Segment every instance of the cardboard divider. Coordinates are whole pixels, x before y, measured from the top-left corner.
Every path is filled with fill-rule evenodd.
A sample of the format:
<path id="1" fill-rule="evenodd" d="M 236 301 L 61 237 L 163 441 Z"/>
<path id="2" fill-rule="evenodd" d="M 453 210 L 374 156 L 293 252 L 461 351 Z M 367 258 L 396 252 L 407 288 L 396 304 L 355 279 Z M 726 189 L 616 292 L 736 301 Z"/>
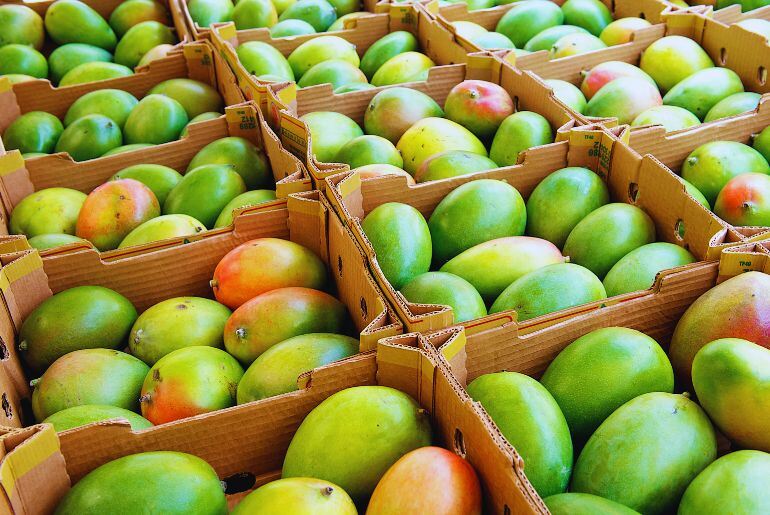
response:
<path id="1" fill-rule="evenodd" d="M 376 255 L 361 226 L 362 219 L 376 207 L 388 202 L 406 203 L 420 211 L 427 219 L 442 199 L 459 185 L 480 179 L 500 179 L 517 188 L 525 199 L 542 180 L 554 171 L 569 166 L 584 166 L 597 172 L 609 186 L 611 201 L 633 204 L 647 212 L 655 223 L 658 241 L 665 241 L 685 247 L 701 262 L 718 259 L 721 249 L 746 241 L 743 236 L 730 228 L 687 194 L 681 181 L 651 156 L 641 158 L 620 142 L 616 135 L 598 126 L 574 128 L 567 141 L 526 151 L 518 164 L 514 166 L 410 186 L 403 177 L 385 176 L 362 181 L 356 172 L 345 172 L 328 178 L 326 194 L 369 260 L 370 269 L 408 331 L 428 331 L 444 328 L 455 324 L 451 307 L 410 303 L 390 285 L 379 266 Z M 631 293 L 561 311 L 519 323 L 513 310 L 462 323 L 469 333 L 476 333 L 504 326 L 516 327 L 517 332 L 525 334 L 586 313 L 601 317 L 606 306 L 649 295 L 665 295 L 663 276 L 697 269 L 701 264 L 696 263 L 661 273 L 650 290 Z"/>
<path id="2" fill-rule="evenodd" d="M 113 459 L 140 452 L 167 450 L 191 453 L 207 461 L 222 479 L 236 478 L 247 482 L 253 478 L 255 487 L 278 478 L 286 450 L 299 425 L 311 410 L 332 394 L 356 386 L 377 385 L 395 388 L 411 395 L 430 416 L 434 442 L 464 457 L 477 471 L 484 491 L 485 513 L 548 513 L 543 504 L 523 487 L 520 476 L 514 474 L 511 452 L 492 430 L 492 423 L 473 403 L 461 400 L 451 387 L 452 381 L 436 363 L 436 349 L 444 341 L 442 337 L 426 338 L 420 335 L 408 335 L 401 339 L 380 341 L 376 352 L 365 353 L 316 369 L 302 377 L 298 391 L 187 420 L 134 432 L 125 423 L 115 422 L 96 423 L 55 435 L 51 425 L 44 424 L 22 429 L 0 431 L 4 452 L 0 457 L 0 471 L 14 471 L 0 475 L 0 484 L 6 495 L 0 502 L 5 511 L 23 515 L 52 511 L 69 487 L 95 468 Z M 227 496 L 230 509 L 248 493 L 250 489 Z M 440 404 L 434 403 L 434 393 L 439 388 L 442 393 Z"/>
<path id="3" fill-rule="evenodd" d="M 0 385 L 11 383 L 15 388 L 2 391 L 2 399 L 6 398 L 11 410 L 0 413 L 0 425 L 19 426 L 26 422 L 22 405 L 17 401 L 29 396 L 28 380 L 16 348 L 16 335 L 26 317 L 43 301 L 53 294 L 79 285 L 98 285 L 113 289 L 128 298 L 140 312 L 163 300 L 179 296 L 197 296 L 209 298 L 213 296 L 209 283 L 215 267 L 224 255 L 240 244 L 253 239 L 267 237 L 289 239 L 310 248 L 327 264 L 331 278 L 332 291 L 346 306 L 358 334 L 362 351 L 373 349 L 380 338 L 403 333 L 403 327 L 387 305 L 381 292 L 365 266 L 356 264 L 347 251 L 330 246 L 327 238 L 330 210 L 317 191 L 291 195 L 288 201 L 256 213 L 247 213 L 238 217 L 233 228 L 185 245 L 165 248 L 112 261 L 104 261 L 94 249 L 80 249 L 42 259 L 36 251 L 21 249 L 13 239 L 0 243 L 0 290 L 4 304 L 0 314 Z M 344 266 L 344 273 L 337 272 L 340 266 Z"/>

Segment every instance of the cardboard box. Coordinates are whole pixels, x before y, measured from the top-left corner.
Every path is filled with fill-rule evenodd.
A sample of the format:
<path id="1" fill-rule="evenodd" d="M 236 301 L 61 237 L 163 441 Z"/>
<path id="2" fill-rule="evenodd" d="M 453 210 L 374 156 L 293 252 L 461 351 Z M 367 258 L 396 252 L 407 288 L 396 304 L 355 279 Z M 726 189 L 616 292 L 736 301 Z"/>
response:
<path id="1" fill-rule="evenodd" d="M 410 303 L 390 285 L 379 266 L 376 255 L 361 226 L 362 219 L 376 207 L 388 202 L 406 203 L 420 211 L 427 219 L 441 200 L 459 185 L 480 179 L 494 179 L 506 181 L 517 189 L 525 199 L 542 180 L 554 171 L 569 166 L 585 166 L 597 172 L 609 186 L 611 201 L 633 204 L 646 211 L 655 223 L 658 241 L 667 241 L 687 248 L 700 262 L 718 259 L 721 248 L 743 241 L 742 237 L 685 193 L 683 183 L 651 156 L 639 157 L 619 141 L 612 133 L 596 126 L 579 127 L 570 132 L 568 141 L 527 150 L 516 166 L 409 186 L 403 177 L 388 176 L 362 181 L 356 172 L 345 172 L 328 178 L 326 194 L 368 257 L 370 269 L 408 331 L 428 331 L 444 328 L 455 324 L 451 307 Z M 660 273 L 655 284 L 648 290 L 631 293 L 553 313 L 519 323 L 513 310 L 462 323 L 471 334 L 503 326 L 515 327 L 518 333 L 527 334 L 580 315 L 602 317 L 606 306 L 616 304 L 651 295 L 667 296 L 665 275 L 685 273 L 702 265 L 697 263 Z"/>
<path id="2" fill-rule="evenodd" d="M 485 50 L 473 42 L 459 35 L 451 23 L 458 21 L 468 21 L 478 24 L 490 31 L 494 31 L 499 21 L 516 3 L 511 3 L 490 8 L 469 11 L 466 3 L 460 3 L 440 6 L 438 1 L 434 0 L 425 5 L 425 9 L 435 17 L 469 53 L 477 52 Z M 673 8 L 661 0 L 601 0 L 611 11 L 614 20 L 626 17 L 637 17 L 645 19 L 655 25 L 661 24 L 666 13 L 671 12 Z M 662 27 L 649 27 L 635 31 L 630 42 L 619 46 L 632 47 L 638 40 L 647 41 L 651 37 L 659 37 Z M 541 51 L 534 54 L 538 57 L 528 56 L 522 57 L 520 67 L 527 70 L 525 63 L 530 61 L 540 63 L 551 59 L 547 51 Z M 555 60 L 561 63 L 566 63 L 576 60 L 576 55 Z M 567 0 L 553 0 L 560 5 Z M 596 52 L 608 52 L 607 48 Z"/>
<path id="3" fill-rule="evenodd" d="M 557 136 L 574 126 L 587 123 L 583 117 L 570 113 L 563 104 L 555 99 L 549 90 L 534 74 L 505 66 L 489 52 L 483 52 L 469 56 L 467 65 L 440 66 L 432 69 L 426 82 L 410 84 L 406 86 L 431 96 L 442 107 L 452 88 L 466 79 L 485 80 L 502 86 L 513 97 L 515 110 L 528 110 L 536 112 L 547 118 Z M 328 85 L 297 91 L 305 94 L 299 95 L 293 109 L 280 111 L 280 133 L 283 146 L 302 160 L 314 181 L 316 188 L 323 190 L 326 186 L 324 179 L 329 176 L 350 169 L 346 164 L 319 162 L 314 156 L 308 128 L 300 117 L 313 111 L 330 110 L 347 115 L 363 127 L 364 114 L 371 100 L 381 89 L 359 91 L 335 96 Z"/>
<path id="4" fill-rule="evenodd" d="M 140 312 L 163 300 L 179 296 L 213 297 L 209 282 L 217 264 L 225 254 L 242 243 L 256 238 L 269 237 L 289 239 L 314 251 L 329 267 L 333 294 L 345 304 L 358 333 L 362 351 L 371 350 L 380 338 L 402 333 L 402 325 L 391 312 L 368 270 L 358 249 L 331 247 L 327 239 L 329 209 L 316 191 L 291 196 L 286 203 L 279 203 L 255 213 L 248 213 L 237 217 L 233 228 L 185 245 L 172 246 L 107 262 L 93 249 L 81 249 L 43 259 L 34 250 L 22 250 L 17 240 L 11 239 L 0 243 L 0 292 L 4 302 L 0 317 L 0 386 L 6 387 L 0 396 L 0 404 L 6 401 L 11 408 L 0 415 L 0 426 L 21 426 L 29 421 L 21 401 L 29 396 L 28 380 L 16 349 L 16 336 L 28 314 L 52 294 L 80 285 L 98 285 L 114 289 L 129 299 Z"/>
<path id="5" fill-rule="evenodd" d="M 398 389 L 411 395 L 430 415 L 435 444 L 443 446 L 464 457 L 475 469 L 482 484 L 486 513 L 548 513 L 543 504 L 530 489 L 522 488 L 527 482 L 520 470 L 520 457 L 503 441 L 479 406 L 465 398 L 461 401 L 452 381 L 436 365 L 435 349 L 445 340 L 441 336 L 431 340 L 415 334 L 379 343 L 377 353 L 365 353 L 319 368 L 301 377 L 299 391 L 190 419 L 183 424 L 168 424 L 133 433 L 125 422 L 99 423 L 56 434 L 48 423 L 15 430 L 3 430 L 1 437 L 3 453 L 0 458 L 0 482 L 6 498 L 0 497 L 0 506 L 4 512 L 28 515 L 51 512 L 71 485 L 95 468 L 113 459 L 139 452 L 166 450 L 191 453 L 207 461 L 228 485 L 228 504 L 232 508 L 253 488 L 279 478 L 285 452 L 297 428 L 308 413 L 328 396 L 347 388 L 366 385 L 380 385 Z"/>

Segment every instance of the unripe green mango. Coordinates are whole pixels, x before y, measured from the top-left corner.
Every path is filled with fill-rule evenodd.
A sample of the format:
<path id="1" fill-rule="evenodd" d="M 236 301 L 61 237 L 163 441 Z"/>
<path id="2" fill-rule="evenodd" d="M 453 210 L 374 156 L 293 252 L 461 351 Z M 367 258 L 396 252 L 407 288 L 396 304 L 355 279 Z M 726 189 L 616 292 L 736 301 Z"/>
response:
<path id="1" fill-rule="evenodd" d="M 275 25 L 278 21 L 278 14 L 271 0 L 241 0 L 237 2 L 233 11 L 233 20 L 238 30 L 258 28 L 264 27 L 269 28 Z"/>
<path id="2" fill-rule="evenodd" d="M 677 245 L 665 242 L 657 242 L 644 245 L 628 253 L 615 264 L 610 270 L 603 281 L 608 297 L 649 289 L 653 285 L 656 275 L 663 271 L 692 263 L 696 261 L 695 257 L 687 250 Z"/>
<path id="3" fill-rule="evenodd" d="M 257 41 L 249 41 L 238 46 L 236 52 L 241 63 L 249 73 L 258 77 L 269 74 L 279 77 L 285 81 L 295 81 L 295 76 L 289 63 L 285 57 L 276 49 L 272 46 L 266 43 Z"/>
<path id="4" fill-rule="evenodd" d="M 380 68 L 389 60 L 399 54 L 406 52 L 416 51 L 420 48 L 416 38 L 412 33 L 405 31 L 396 31 L 381 38 L 371 45 L 366 51 L 361 59 L 360 68 L 364 73 L 368 79 L 371 79 Z"/>
<path id="5" fill-rule="evenodd" d="M 75 0 L 57 0 L 46 11 L 44 22 L 48 36 L 59 45 L 70 43 L 85 43 L 111 51 L 116 47 L 117 37 L 111 28 L 101 15 L 85 3 Z"/>
<path id="6" fill-rule="evenodd" d="M 521 152 L 533 147 L 548 144 L 554 141 L 553 131 L 547 119 L 540 114 L 528 111 L 520 111 L 505 118 L 495 134 L 490 148 L 489 157 L 501 167 L 515 165 Z"/>
<path id="7" fill-rule="evenodd" d="M 412 51 L 401 53 L 393 57 L 384 63 L 376 72 L 372 77 L 371 83 L 377 87 L 391 85 L 423 81 L 427 80 L 429 71 L 435 64 L 430 58 L 419 52 Z"/>
<path id="8" fill-rule="evenodd" d="M 116 122 L 105 116 L 97 114 L 90 114 L 77 119 L 64 129 L 55 147 L 55 152 L 66 152 L 76 161 L 84 161 L 100 157 L 108 151 L 121 145 L 123 140 L 120 128 Z"/>
<path id="9" fill-rule="evenodd" d="M 103 62 L 111 62 L 113 58 L 112 54 L 106 50 L 96 46 L 80 43 L 69 43 L 56 48 L 49 56 L 48 60 L 51 79 L 54 84 L 58 84 L 65 75 L 71 70 L 81 64 L 98 61 Z"/>
<path id="10" fill-rule="evenodd" d="M 45 57 L 39 52 L 30 46 L 18 44 L 10 44 L 0 47 L 0 75 L 17 74 L 28 75 L 36 78 L 40 78 L 44 79 L 48 77 L 48 64 Z"/>
<path id="11" fill-rule="evenodd" d="M 726 68 L 715 68 L 701 70 L 686 78 L 670 89 L 663 99 L 664 104 L 685 108 L 703 120 L 712 107 L 722 100 L 736 93 L 742 93 L 744 89 L 739 76 L 734 72 Z"/>
<path id="12" fill-rule="evenodd" d="M 189 119 L 183 106 L 175 100 L 167 96 L 156 94 L 150 94 L 141 99 L 128 116 L 124 129 L 125 143 L 143 143 L 160 144 L 176 140 Z"/>
<path id="13" fill-rule="evenodd" d="M 400 291 L 407 301 L 414 303 L 444 305 L 450 306 L 452 310 L 454 323 L 459 323 L 479 318 L 486 316 L 487 312 L 484 302 L 480 295 L 470 283 L 458 276 L 445 272 L 427 272 L 416 277 L 403 286 Z"/>
<path id="14" fill-rule="evenodd" d="M 193 21 L 200 27 L 209 27 L 212 23 L 231 21 L 234 8 L 232 0 L 188 0 L 187 6 Z"/>
<path id="15" fill-rule="evenodd" d="M 490 170 L 498 168 L 497 164 L 487 157 L 467 151 L 459 150 L 450 150 L 432 156 L 425 160 L 414 174 L 415 182 L 425 182 L 470 174 L 476 172 Z"/>
<path id="16" fill-rule="evenodd" d="M 126 34 L 130 28 L 144 21 L 155 21 L 165 25 L 172 25 L 172 21 L 166 8 L 159 2 L 152 0 L 126 0 L 117 6 L 110 15 L 108 22 L 119 40 Z"/>
<path id="17" fill-rule="evenodd" d="M 316 32 L 324 32 L 336 21 L 338 14 L 346 14 L 344 13 L 338 13 L 334 6 L 326 0 L 298 0 L 283 11 L 278 20 L 283 21 L 287 19 L 299 19 L 305 21 L 313 26 Z"/>
<path id="18" fill-rule="evenodd" d="M 78 65 L 68 71 L 62 78 L 59 83 L 59 87 L 63 87 L 124 77 L 133 75 L 133 71 L 127 67 L 116 63 L 99 61 L 90 61 Z"/>
<path id="19" fill-rule="evenodd" d="M 496 27 L 495 31 L 507 36 L 517 48 L 523 48 L 528 41 L 543 31 L 551 27 L 562 25 L 564 21 L 563 11 L 554 2 L 528 1 L 526 2 L 519 2 L 501 17 Z"/>
<path id="20" fill-rule="evenodd" d="M 44 42 L 45 36 L 43 20 L 35 11 L 25 5 L 17 4 L 4 4 L 0 6 L 0 46 L 16 43 L 21 44 L 28 45 L 38 50 L 42 50 Z"/>
<path id="21" fill-rule="evenodd" d="M 359 66 L 360 60 L 353 44 L 337 36 L 331 36 L 325 35 L 305 42 L 300 45 L 289 55 L 288 60 L 294 75 L 297 79 L 301 79 L 306 72 L 319 63 L 332 59 L 340 59 L 348 62 L 355 67 Z"/>
<path id="22" fill-rule="evenodd" d="M 203 147 L 193 158 L 188 165 L 187 170 L 190 171 L 201 166 L 213 164 L 230 165 L 241 177 L 249 190 L 272 185 L 273 179 L 268 158 L 262 150 L 252 143 L 244 138 L 231 136 L 216 140 Z"/>
<path id="23" fill-rule="evenodd" d="M 311 478 L 287 478 L 272 481 L 256 489 L 247 495 L 232 511 L 230 515 L 252 515 L 256 513 L 305 513 L 317 515 L 357 515 L 356 506 L 344 490 L 336 484 Z"/>
<path id="24" fill-rule="evenodd" d="M 676 106 L 660 105 L 648 109 L 639 114 L 631 123 L 631 126 L 662 125 L 667 132 L 675 131 L 699 125 L 701 123 L 697 116 L 686 109 Z"/>
<path id="25" fill-rule="evenodd" d="M 118 247 L 119 249 L 146 244 L 158 241 L 185 236 L 192 236 L 203 232 L 207 229 L 201 222 L 190 216 L 182 214 L 171 214 L 156 217 L 146 221 L 127 234 Z"/>
<path id="26" fill-rule="evenodd" d="M 224 207 L 233 199 L 247 190 L 245 183 L 232 165 L 221 165 L 214 164 L 201 166 L 188 172 L 169 194 L 163 206 L 163 214 L 185 214 L 194 218 L 209 228 L 213 228 L 215 222 Z"/>
<path id="27" fill-rule="evenodd" d="M 544 50 L 549 51 L 558 40 L 567 35 L 575 33 L 581 33 L 588 34 L 588 31 L 584 28 L 572 25 L 555 25 L 539 32 L 528 41 L 524 45 L 523 49 L 530 52 L 534 52 Z"/>
<path id="28" fill-rule="evenodd" d="M 182 180 L 182 176 L 177 171 L 163 165 L 151 164 L 140 164 L 125 168 L 112 176 L 109 180 L 133 179 L 142 183 L 150 189 L 156 197 L 160 205 L 163 205 L 170 191 Z"/>
<path id="29" fill-rule="evenodd" d="M 761 99 L 761 94 L 752 92 L 739 92 L 722 99 L 709 110 L 704 119 L 704 123 L 752 111 L 756 109 Z"/>
<path id="30" fill-rule="evenodd" d="M 123 408 L 107 405 L 90 404 L 74 406 L 57 412 L 47 417 L 41 422 L 52 424 L 57 432 L 60 432 L 86 425 L 91 423 L 119 419 L 128 421 L 132 431 L 138 431 L 152 426 L 153 424 L 134 412 Z"/>
<path id="31" fill-rule="evenodd" d="M 18 117 L 8 126 L 3 135 L 3 142 L 6 149 L 10 150 L 17 149 L 22 153 L 53 153 L 56 145 L 64 129 L 60 120 L 52 114 L 41 111 L 31 111 Z"/>
<path id="32" fill-rule="evenodd" d="M 317 64 L 311 68 L 304 74 L 297 84 L 300 88 L 329 83 L 334 90 L 345 85 L 355 83 L 366 83 L 366 77 L 360 69 L 347 61 L 340 59 L 330 59 Z"/>
<path id="33" fill-rule="evenodd" d="M 593 35 L 598 37 L 607 25 L 613 21 L 612 14 L 607 6 L 599 0 L 567 0 L 561 7 L 564 17 L 564 24 L 579 26 L 587 30 Z"/>
<path id="34" fill-rule="evenodd" d="M 233 199 L 223 208 L 214 225 L 215 228 L 227 227 L 233 223 L 234 212 L 236 209 L 248 207 L 271 201 L 277 199 L 275 190 L 252 190 L 239 195 Z"/>
<path id="35" fill-rule="evenodd" d="M 87 196 L 79 191 L 66 188 L 48 188 L 33 193 L 25 198 L 15 206 L 10 218 L 9 228 L 12 234 L 23 234 L 30 238 L 41 235 L 50 234 L 74 234 L 78 215 Z"/>
<path id="36" fill-rule="evenodd" d="M 30 247 L 40 250 L 45 250 L 75 243 L 88 243 L 84 239 L 68 234 L 42 234 L 29 238 L 28 241 Z"/>
<path id="37" fill-rule="evenodd" d="M 353 139 L 363 135 L 363 132 L 356 122 L 344 115 L 333 111 L 316 111 L 304 115 L 299 119 L 307 124 L 311 139 L 311 152 L 319 162 L 333 162 L 342 147 Z M 336 127 L 333 131 L 327 129 L 329 127 Z"/>
<path id="38" fill-rule="evenodd" d="M 580 493 L 571 493 L 557 494 L 543 499 L 551 515 L 640 515 L 636 511 L 616 502 L 595 495 Z"/>
<path id="39" fill-rule="evenodd" d="M 219 113 L 223 112 L 224 106 L 222 97 L 215 88 L 203 82 L 186 78 L 168 79 L 158 84 L 151 89 L 147 94 L 158 94 L 166 96 L 175 100 L 180 103 L 185 110 L 189 119 L 192 119 L 201 114 L 207 112 L 215 112 Z"/>
<path id="40" fill-rule="evenodd" d="M 126 91 L 114 89 L 103 89 L 87 93 L 76 100 L 69 108 L 64 118 L 64 125 L 69 126 L 79 119 L 85 116 L 95 114 L 102 115 L 114 121 L 118 126 L 122 130 L 130 113 L 139 101 L 132 95 Z"/>
<path id="41" fill-rule="evenodd" d="M 423 162 L 432 156 L 450 150 L 463 150 L 484 156 L 488 154 L 482 142 L 471 132 L 456 122 L 442 118 L 431 117 L 422 119 L 410 127 L 401 137 L 395 147 L 401 152 L 404 162 L 404 169 L 413 175 Z"/>
<path id="42" fill-rule="evenodd" d="M 642 70 L 652 77 L 664 93 L 686 78 L 701 70 L 713 67 L 714 63 L 706 52 L 692 39 L 682 36 L 666 36 L 652 43 L 642 54 L 639 65 Z"/>

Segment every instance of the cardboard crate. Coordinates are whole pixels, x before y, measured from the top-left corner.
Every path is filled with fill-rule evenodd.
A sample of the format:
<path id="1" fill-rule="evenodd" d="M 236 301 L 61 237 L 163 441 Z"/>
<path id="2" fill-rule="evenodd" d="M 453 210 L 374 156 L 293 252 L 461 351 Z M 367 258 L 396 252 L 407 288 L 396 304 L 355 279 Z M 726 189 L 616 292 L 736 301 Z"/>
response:
<path id="1" fill-rule="evenodd" d="M 434 444 L 443 446 L 464 457 L 475 469 L 482 485 L 486 513 L 546 514 L 547 510 L 531 489 L 520 470 L 520 459 L 493 428 L 492 422 L 475 403 L 460 397 L 443 369 L 437 368 L 435 347 L 440 346 L 443 339 L 429 340 L 417 334 L 380 342 L 376 353 L 361 354 L 317 369 L 301 377 L 299 391 L 194 418 L 182 424 L 169 424 L 132 432 L 125 422 L 102 422 L 57 434 L 50 425 L 44 424 L 22 429 L 0 431 L 4 451 L 0 464 L 0 484 L 5 495 L 0 497 L 0 510 L 25 515 L 51 512 L 72 484 L 100 465 L 123 456 L 140 452 L 168 450 L 193 454 L 207 461 L 229 485 L 228 505 L 232 508 L 253 488 L 279 478 L 285 452 L 297 428 L 308 413 L 330 395 L 347 388 L 368 385 L 379 385 L 395 388 L 411 395 L 430 415 Z"/>
<path id="2" fill-rule="evenodd" d="M 440 6 L 438 1 L 434 0 L 425 5 L 426 10 L 436 18 L 442 26 L 446 27 L 459 44 L 470 53 L 477 52 L 485 50 L 474 43 L 458 34 L 452 23 L 458 21 L 468 21 L 478 24 L 490 31 L 494 31 L 501 18 L 512 8 L 517 4 L 513 3 L 500 5 L 488 9 L 468 10 L 467 4 L 461 3 Z M 665 13 L 672 12 L 673 8 L 662 0 L 602 0 L 612 13 L 613 19 L 618 19 L 626 17 L 637 17 L 645 19 L 656 26 L 663 23 Z M 606 52 L 619 46 L 632 47 L 639 41 L 647 41 L 651 38 L 658 38 L 662 27 L 648 27 L 635 31 L 630 42 L 623 45 L 616 45 L 596 52 Z M 534 54 L 538 57 L 521 57 L 522 62 L 521 67 L 526 69 L 525 62 L 532 61 L 536 62 L 549 61 L 550 57 L 547 51 L 541 51 Z M 575 60 L 576 56 L 572 56 L 553 60 L 561 64 L 568 63 Z M 560 5 L 567 0 L 553 0 Z"/>
<path id="3" fill-rule="evenodd" d="M 718 259 L 722 248 L 743 241 L 743 237 L 733 230 L 685 193 L 683 183 L 651 156 L 640 158 L 609 132 L 595 126 L 573 129 L 567 141 L 527 150 L 520 163 L 514 166 L 410 186 L 403 177 L 387 176 L 362 181 L 356 172 L 345 172 L 327 179 L 327 195 L 368 258 L 370 269 L 408 331 L 427 331 L 441 329 L 455 324 L 450 306 L 410 303 L 388 282 L 378 264 L 377 257 L 361 226 L 362 219 L 376 207 L 388 202 L 406 203 L 420 211 L 427 219 L 441 200 L 459 185 L 480 179 L 502 180 L 514 186 L 526 200 L 537 185 L 552 172 L 568 166 L 585 166 L 597 172 L 608 183 L 611 201 L 636 205 L 646 211 L 655 223 L 658 241 L 665 241 L 685 247 L 701 262 Z M 557 312 L 518 323 L 514 311 L 493 314 L 463 323 L 469 333 L 477 333 L 505 325 L 513 327 L 523 335 L 583 314 L 602 318 L 607 305 L 627 303 L 632 299 L 653 295 L 667 295 L 666 282 L 659 279 L 649 290 L 630 293 Z M 699 268 L 700 262 L 661 272 L 660 276 L 687 272 Z"/>
<path id="4" fill-rule="evenodd" d="M 42 259 L 36 251 L 23 249 L 18 239 L 7 239 L 0 244 L 0 280 L 4 309 L 0 310 L 0 386 L 5 388 L 0 396 L 0 404 L 9 406 L 0 416 L 0 426 L 21 426 L 28 422 L 21 400 L 29 396 L 28 378 L 16 348 L 16 337 L 25 318 L 43 301 L 53 294 L 80 285 L 100 285 L 117 291 L 129 299 L 140 312 L 163 300 L 179 296 L 213 297 L 209 283 L 215 267 L 224 255 L 240 244 L 256 238 L 269 237 L 289 239 L 314 251 L 328 266 L 334 295 L 346 305 L 359 337 L 362 351 L 374 349 L 378 339 L 402 333 L 402 325 L 391 312 L 369 272 L 359 250 L 352 247 L 330 246 L 326 236 L 331 212 L 316 191 L 291 196 L 287 203 L 277 204 L 256 213 L 243 214 L 236 219 L 233 228 L 185 245 L 172 246 L 107 262 L 94 249 L 82 249 Z"/>
<path id="5" fill-rule="evenodd" d="M 550 123 L 557 137 L 574 126 L 588 123 L 579 115 L 571 114 L 531 72 L 519 70 L 504 66 L 491 53 L 483 52 L 471 56 L 467 65 L 442 66 L 432 69 L 426 82 L 405 85 L 428 95 L 443 107 L 447 96 L 453 87 L 467 79 L 485 80 L 502 86 L 513 97 L 515 110 L 530 110 L 543 115 Z M 349 165 L 319 162 L 314 156 L 308 128 L 300 117 L 313 111 L 330 110 L 347 115 L 363 127 L 364 115 L 369 102 L 381 89 L 359 91 L 341 95 L 334 95 L 329 85 L 298 91 L 296 106 L 291 110 L 280 111 L 280 133 L 283 146 L 302 160 L 314 181 L 316 188 L 323 190 L 326 186 L 324 182 L 326 177 L 349 169 Z"/>

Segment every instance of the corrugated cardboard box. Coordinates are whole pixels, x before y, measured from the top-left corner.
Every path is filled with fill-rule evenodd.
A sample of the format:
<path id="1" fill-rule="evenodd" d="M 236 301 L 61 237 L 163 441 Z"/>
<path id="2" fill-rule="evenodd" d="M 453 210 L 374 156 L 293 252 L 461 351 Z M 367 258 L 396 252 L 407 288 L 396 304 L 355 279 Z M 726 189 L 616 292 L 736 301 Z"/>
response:
<path id="1" fill-rule="evenodd" d="M 651 156 L 641 158 L 618 140 L 612 133 L 595 126 L 576 128 L 568 134 L 570 140 L 528 150 L 520 158 L 520 163 L 512 167 L 409 186 L 403 177 L 388 176 L 361 181 L 356 172 L 347 172 L 328 178 L 326 192 L 334 206 L 367 256 L 373 274 L 409 331 L 430 331 L 453 325 L 453 314 L 448 306 L 415 304 L 409 302 L 390 285 L 379 267 L 375 253 L 362 229 L 361 222 L 366 215 L 379 205 L 389 202 L 406 203 L 418 209 L 427 219 L 441 200 L 459 185 L 480 179 L 504 180 L 516 188 L 526 200 L 537 185 L 552 172 L 568 166 L 584 166 L 597 172 L 609 186 L 611 201 L 633 204 L 645 210 L 655 222 L 658 241 L 666 241 L 686 247 L 700 262 L 717 259 L 722 247 L 742 241 L 742 237 L 685 193 L 683 183 Z M 512 311 L 490 315 L 463 324 L 470 334 L 503 327 L 513 327 L 522 334 L 530 333 L 582 314 L 602 317 L 606 306 L 650 295 L 667 295 L 666 282 L 659 279 L 650 290 L 627 294 L 516 323 L 516 313 Z M 662 272 L 661 276 L 695 269 L 700 265 L 696 263 L 678 269 Z"/>
<path id="2" fill-rule="evenodd" d="M 11 407 L 0 415 L 0 425 L 19 426 L 28 423 L 19 400 L 29 396 L 28 380 L 16 349 L 16 336 L 26 316 L 48 297 L 63 290 L 80 285 L 98 285 L 114 289 L 129 299 L 140 312 L 163 300 L 179 296 L 212 297 L 209 281 L 217 264 L 225 254 L 240 244 L 256 238 L 269 237 L 289 239 L 312 250 L 328 265 L 334 294 L 344 303 L 359 335 L 362 350 L 372 350 L 379 338 L 402 333 L 402 327 L 385 303 L 382 294 L 369 273 L 358 249 L 347 247 L 333 247 L 328 244 L 327 231 L 329 210 L 315 191 L 291 196 L 287 203 L 278 203 L 257 212 L 244 214 L 236 218 L 233 228 L 185 245 L 172 246 L 107 262 L 94 249 L 82 249 L 42 259 L 36 251 L 20 249 L 18 241 L 11 239 L 0 243 L 0 289 L 4 303 L 0 317 L 0 386 L 6 386 L 0 397 Z"/>
<path id="3" fill-rule="evenodd" d="M 228 485 L 228 502 L 231 508 L 253 488 L 279 478 L 284 455 L 294 433 L 306 415 L 325 398 L 346 388 L 367 385 L 388 386 L 408 393 L 430 414 L 435 444 L 443 446 L 464 457 L 475 468 L 484 489 L 485 513 L 546 513 L 545 507 L 530 489 L 525 489 L 526 479 L 513 464 L 519 458 L 493 429 L 491 421 L 474 402 L 460 398 L 452 381 L 436 365 L 436 347 L 441 346 L 445 338 L 440 336 L 430 340 L 414 334 L 380 343 L 376 353 L 361 354 L 315 370 L 301 377 L 299 391 L 191 419 L 182 424 L 168 424 L 133 433 L 125 423 L 99 423 L 61 433 L 57 436 L 48 424 L 23 429 L 0 431 L 3 453 L 0 457 L 0 482 L 6 498 L 0 497 L 0 508 L 5 512 L 27 515 L 51 512 L 71 485 L 95 468 L 113 459 L 138 452 L 169 450 L 194 454 L 207 461 Z"/>

